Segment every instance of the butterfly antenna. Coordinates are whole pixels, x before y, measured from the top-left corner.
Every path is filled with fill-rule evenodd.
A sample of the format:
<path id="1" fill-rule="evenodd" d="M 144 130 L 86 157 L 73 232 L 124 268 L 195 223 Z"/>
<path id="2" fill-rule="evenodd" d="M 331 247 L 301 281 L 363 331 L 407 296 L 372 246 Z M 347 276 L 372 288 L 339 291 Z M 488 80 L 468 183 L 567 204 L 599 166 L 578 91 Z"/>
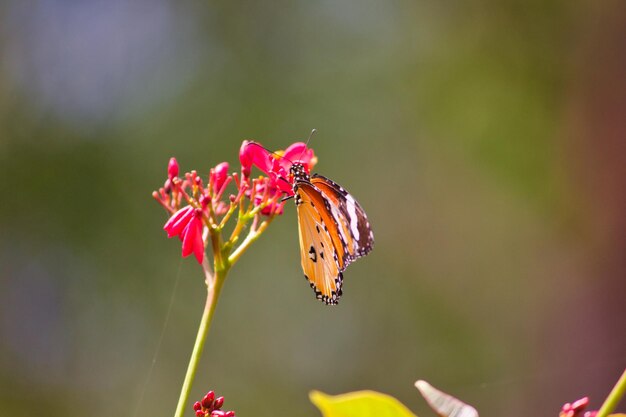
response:
<path id="1" fill-rule="evenodd" d="M 317 131 L 317 129 L 313 128 L 311 131 L 309 136 L 305 144 L 306 147 L 307 145 L 307 148 L 310 141 L 313 136 Z"/>
<path id="2" fill-rule="evenodd" d="M 313 136 L 317 131 L 317 129 L 313 128 L 310 133 L 305 143 L 305 145 L 304 149 L 298 159 L 298 160 L 302 160 L 302 157 L 306 152 L 308 148 L 308 145 L 310 141 Z"/>
<path id="3" fill-rule="evenodd" d="M 293 164 L 293 161 L 289 160 L 289 159 L 284 157 L 284 156 L 270 150 L 257 142 L 252 141 L 248 143 L 248 146 L 253 145 L 255 145 L 265 150 L 271 154 L 275 155 L 278 158 L 283 158 L 287 160 Z M 291 187 L 291 183 L 288 180 L 281 176 L 279 176 L 278 179 L 283 181 L 290 185 Z"/>
<path id="4" fill-rule="evenodd" d="M 271 150 L 256 142 L 252 141 L 250 141 L 247 146 L 254 145 L 255 145 L 265 150 L 269 153 L 277 157 L 278 158 L 283 158 L 288 160 L 288 161 L 293 163 L 292 161 L 282 155 L 279 154 Z"/>

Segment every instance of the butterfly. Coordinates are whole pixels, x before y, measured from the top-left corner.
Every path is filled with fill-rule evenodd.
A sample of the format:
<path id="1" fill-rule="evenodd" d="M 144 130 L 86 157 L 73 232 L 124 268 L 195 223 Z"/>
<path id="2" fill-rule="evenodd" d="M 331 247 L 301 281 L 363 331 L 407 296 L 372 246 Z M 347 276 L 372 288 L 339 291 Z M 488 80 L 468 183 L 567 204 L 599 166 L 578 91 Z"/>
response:
<path id="1" fill-rule="evenodd" d="M 337 304 L 342 292 L 343 272 L 349 264 L 358 258 L 366 255 L 373 249 L 374 237 L 365 212 L 356 200 L 342 187 L 324 176 L 314 174 L 310 177 L 302 163 L 293 162 L 290 168 L 290 173 L 293 178 L 293 189 L 298 219 L 301 262 L 305 277 L 319 300 L 330 305 Z"/>

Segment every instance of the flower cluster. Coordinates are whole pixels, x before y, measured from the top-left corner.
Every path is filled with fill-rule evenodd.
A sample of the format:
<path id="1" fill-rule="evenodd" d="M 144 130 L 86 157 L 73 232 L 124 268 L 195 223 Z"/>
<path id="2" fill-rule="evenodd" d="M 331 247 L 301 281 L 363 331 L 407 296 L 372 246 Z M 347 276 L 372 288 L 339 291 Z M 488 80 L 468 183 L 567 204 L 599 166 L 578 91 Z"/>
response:
<path id="1" fill-rule="evenodd" d="M 568 403 L 564 404 L 558 417 L 595 417 L 598 411 L 589 411 L 584 413 L 584 416 L 582 413 L 589 403 L 589 397 L 584 397 L 572 403 Z"/>
<path id="2" fill-rule="evenodd" d="M 199 264 L 203 264 L 206 246 L 211 242 L 215 261 L 228 262 L 234 260 L 227 257 L 237 252 L 234 246 L 248 222 L 253 222 L 249 235 L 250 239 L 254 238 L 262 231 L 275 215 L 282 215 L 285 197 L 293 196 L 293 180 L 289 171 L 292 163 L 296 161 L 303 163 L 307 170 L 311 169 L 316 161 L 315 153 L 302 142 L 294 143 L 284 151 L 270 152 L 256 142 L 244 141 L 240 149 L 239 158 L 241 165 L 240 173 L 229 173 L 229 163 L 222 162 L 210 170 L 208 178 L 204 178 L 196 171 L 189 171 L 179 178 L 179 165 L 175 158 L 170 159 L 167 170 L 168 176 L 163 187 L 153 193 L 153 197 L 167 210 L 171 217 L 163 226 L 169 238 L 176 236 L 182 241 L 182 257 L 194 255 Z M 237 222 L 229 239 L 223 239 L 221 233 L 228 221 L 238 208 Z M 267 175 L 254 178 L 250 175 L 254 165 Z M 251 240 L 244 240 L 248 245 Z"/>
<path id="3" fill-rule="evenodd" d="M 201 401 L 194 403 L 193 408 L 195 412 L 196 417 L 235 417 L 235 411 L 226 411 L 220 410 L 224 402 L 224 397 L 219 397 L 215 398 L 215 394 L 214 391 L 209 391 L 203 398 Z"/>
<path id="4" fill-rule="evenodd" d="M 207 299 L 200 326 L 179 399 L 175 416 L 183 417 L 191 386 L 200 360 L 201 347 L 205 340 L 222 286 L 230 269 L 255 240 L 265 231 L 276 215 L 282 214 L 285 200 L 293 195 L 293 178 L 290 172 L 291 165 L 295 162 L 301 162 L 307 171 L 316 163 L 314 152 L 303 143 L 294 143 L 284 151 L 271 152 L 256 142 L 244 141 L 239 151 L 240 172 L 231 173 L 228 162 L 223 162 L 210 169 L 208 175 L 203 176 L 194 170 L 179 176 L 179 164 L 175 158 L 171 158 L 167 167 L 167 178 L 163 186 L 151 194 L 165 209 L 170 217 L 163 227 L 169 238 L 178 237 L 182 243 L 182 257 L 193 254 L 204 272 L 207 291 Z M 209 392 L 201 401 L 193 404 L 197 417 L 234 417 L 234 412 L 221 410 L 224 397 L 214 398 L 214 392 Z M 208 245 L 212 250 L 213 269 L 208 261 L 205 250 Z M 265 174 L 257 177 L 252 176 L 253 165 Z"/>

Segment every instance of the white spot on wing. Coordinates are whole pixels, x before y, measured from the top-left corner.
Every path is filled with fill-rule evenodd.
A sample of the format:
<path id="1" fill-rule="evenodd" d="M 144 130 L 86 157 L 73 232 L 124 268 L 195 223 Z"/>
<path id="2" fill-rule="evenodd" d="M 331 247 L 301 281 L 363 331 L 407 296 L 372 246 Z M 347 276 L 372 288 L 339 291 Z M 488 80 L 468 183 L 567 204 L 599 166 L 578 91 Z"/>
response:
<path id="1" fill-rule="evenodd" d="M 359 240 L 358 219 L 356 208 L 356 203 L 353 197 L 349 193 L 346 197 L 347 207 L 350 223 L 350 228 L 356 242 L 360 241 Z"/>

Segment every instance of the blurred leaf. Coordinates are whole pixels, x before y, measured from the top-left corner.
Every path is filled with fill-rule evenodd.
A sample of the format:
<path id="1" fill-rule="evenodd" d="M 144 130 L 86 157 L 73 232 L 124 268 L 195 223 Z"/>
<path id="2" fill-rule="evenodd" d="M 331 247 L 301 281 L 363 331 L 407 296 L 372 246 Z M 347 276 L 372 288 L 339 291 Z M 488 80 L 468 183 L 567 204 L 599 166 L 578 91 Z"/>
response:
<path id="1" fill-rule="evenodd" d="M 472 407 L 464 403 L 456 398 L 438 390 L 423 380 L 418 380 L 415 385 L 433 410 L 443 417 L 478 417 L 478 412 Z"/>
<path id="2" fill-rule="evenodd" d="M 312 391 L 309 396 L 311 401 L 319 408 L 324 417 L 416 417 L 412 412 L 396 399 L 390 396 L 373 391 L 359 391 L 335 396 L 331 396 L 317 391 Z"/>

